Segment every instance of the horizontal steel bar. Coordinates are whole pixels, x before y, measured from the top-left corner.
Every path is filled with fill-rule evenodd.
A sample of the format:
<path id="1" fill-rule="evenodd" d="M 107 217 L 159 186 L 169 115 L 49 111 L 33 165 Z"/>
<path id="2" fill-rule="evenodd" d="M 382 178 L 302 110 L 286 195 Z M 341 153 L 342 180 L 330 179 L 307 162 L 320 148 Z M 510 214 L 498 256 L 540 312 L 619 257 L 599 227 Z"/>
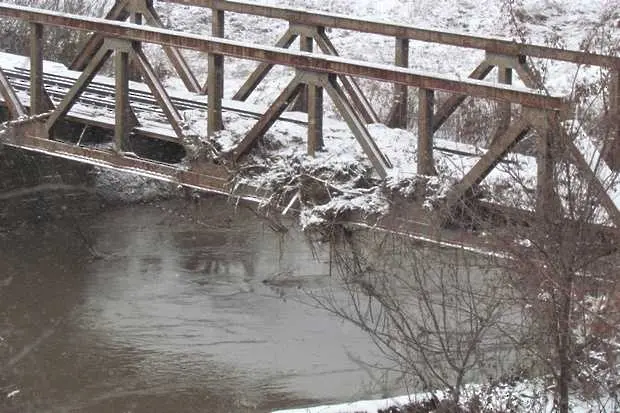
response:
<path id="1" fill-rule="evenodd" d="M 360 77 L 386 82 L 404 84 L 411 86 L 462 94 L 495 100 L 506 101 L 540 109 L 566 111 L 570 109 L 568 103 L 563 97 L 548 96 L 532 91 L 467 79 L 463 80 L 452 77 L 430 74 L 405 68 L 394 67 L 389 65 L 369 63 L 332 56 L 314 55 L 310 53 L 288 51 L 272 47 L 249 45 L 240 42 L 211 37 L 182 33 L 170 30 L 144 26 L 123 22 L 114 22 L 99 18 L 84 17 L 3 3 L 0 3 L 0 16 L 15 18 L 48 25 L 72 28 L 77 30 L 97 32 L 106 36 L 189 49 L 209 53 L 282 65 L 310 71 Z"/>
<path id="2" fill-rule="evenodd" d="M 546 46 L 518 43 L 507 39 L 469 35 L 451 32 L 420 28 L 408 25 L 402 25 L 381 21 L 351 17 L 343 15 L 294 8 L 271 6 L 241 1 L 215 0 L 159 0 L 165 2 L 194 6 L 212 8 L 239 13 L 286 20 L 292 23 L 301 23 L 305 25 L 328 27 L 389 36 L 394 37 L 485 50 L 492 53 L 515 56 L 523 55 L 533 57 L 550 59 L 583 64 L 614 68 L 620 68 L 620 57 L 609 56 L 573 50 L 560 49 Z"/>

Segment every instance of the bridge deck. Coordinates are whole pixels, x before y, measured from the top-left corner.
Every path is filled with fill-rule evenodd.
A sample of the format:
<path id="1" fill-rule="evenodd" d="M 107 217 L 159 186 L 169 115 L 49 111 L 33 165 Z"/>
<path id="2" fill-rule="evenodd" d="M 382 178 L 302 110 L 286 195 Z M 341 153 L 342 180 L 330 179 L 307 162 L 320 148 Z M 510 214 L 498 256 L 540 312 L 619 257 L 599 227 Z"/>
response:
<path id="1" fill-rule="evenodd" d="M 98 74 L 69 112 L 66 120 L 85 125 L 95 126 L 113 131 L 115 123 L 114 115 L 115 101 L 114 79 Z M 143 136 L 178 143 L 179 139 L 170 125 L 152 93 L 145 84 L 138 82 L 130 82 L 130 98 L 132 107 L 140 123 L 135 132 Z M 29 89 L 30 83 L 29 58 L 21 56 L 0 52 L 0 68 L 5 72 L 24 107 L 29 107 L 30 101 Z M 60 101 L 82 73 L 73 71 L 56 62 L 44 61 L 44 84 L 49 96 L 56 102 Z M 192 110 L 207 111 L 207 96 L 171 88 L 168 91 L 175 106 L 179 111 Z M 258 119 L 265 109 L 261 106 L 233 100 L 223 100 L 223 110 L 240 114 L 246 117 Z M 281 121 L 303 124 L 307 124 L 307 114 L 296 112 L 294 113 L 283 113 Z M 0 94 L 0 104 L 5 104 Z"/>

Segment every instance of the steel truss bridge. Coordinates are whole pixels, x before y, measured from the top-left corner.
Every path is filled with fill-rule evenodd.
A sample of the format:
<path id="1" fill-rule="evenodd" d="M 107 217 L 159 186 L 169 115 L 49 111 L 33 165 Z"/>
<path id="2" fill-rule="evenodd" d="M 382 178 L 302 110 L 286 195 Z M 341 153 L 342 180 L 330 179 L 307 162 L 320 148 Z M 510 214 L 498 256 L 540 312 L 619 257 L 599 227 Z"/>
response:
<path id="1" fill-rule="evenodd" d="M 143 173 L 191 187 L 230 194 L 230 166 L 242 161 L 277 119 L 307 124 L 307 152 L 311 157 L 322 146 L 324 97 L 329 96 L 380 178 L 386 176 L 392 166 L 367 129 L 367 124 L 382 122 L 391 127 L 406 127 L 411 113 L 408 103 L 411 90 L 417 90 L 417 168 L 419 175 L 436 175 L 433 150 L 439 150 L 432 137 L 470 96 L 496 103 L 499 126 L 480 159 L 449 192 L 444 211 L 460 203 L 527 134 L 535 131 L 537 172 L 536 204 L 531 210 L 541 213 L 558 201 L 553 176 L 556 163 L 570 161 L 596 189 L 597 198 L 609 217 L 610 229 L 620 229 L 620 210 L 590 164 L 563 129 L 562 122 L 574 116 L 569 99 L 544 93 L 544 84 L 529 63 L 532 58 L 599 67 L 609 75 L 607 122 L 612 125 L 612 133 L 599 150 L 611 171 L 620 172 L 620 57 L 520 43 L 495 38 L 458 34 L 325 13 L 262 5 L 250 2 L 219 0 L 161 0 L 166 2 L 211 9 L 211 36 L 194 35 L 164 28 L 151 0 L 118 0 L 104 18 L 93 18 L 0 3 L 0 18 L 28 22 L 30 30 L 29 71 L 0 64 L 0 95 L 9 115 L 0 142 L 7 145 L 137 173 Z M 189 168 L 128 155 L 128 138 L 135 134 L 185 146 L 182 109 L 206 110 L 209 136 L 224 129 L 222 111 L 235 111 L 258 120 L 229 155 L 230 165 L 206 161 L 192 163 Z M 410 68 L 409 47 L 412 40 L 485 51 L 485 57 L 465 80 L 449 74 L 430 74 Z M 370 63 L 341 57 L 328 35 L 330 29 L 342 29 L 394 38 L 394 63 L 390 65 Z M 248 44 L 224 39 L 226 13 L 234 12 L 288 21 L 288 28 L 274 46 Z M 66 74 L 44 72 L 43 43 L 47 26 L 91 33 L 89 39 L 77 54 Z M 234 102 L 247 100 L 275 65 L 290 68 L 296 75 L 265 110 L 252 110 Z M 113 149 L 105 150 L 61 139 L 57 129 L 66 121 L 109 129 L 114 134 Z M 164 87 L 142 46 L 148 43 L 162 46 L 188 92 L 180 96 Z M 225 56 L 259 62 L 257 67 L 230 101 L 223 100 Z M 380 119 L 358 83 L 361 78 L 393 85 L 392 106 L 387 119 Z M 208 79 L 202 84 L 183 56 L 182 50 L 200 51 L 208 56 Z M 109 59 L 115 68 L 113 80 L 101 83 L 96 76 Z M 85 106 L 107 108 L 114 116 L 95 118 L 79 109 Z M 141 120 L 141 113 L 156 112 L 163 121 L 157 126 Z M 130 88 L 129 78 L 137 67 L 144 84 L 142 88 Z M 237 188 L 236 196 L 261 196 L 252 188 Z M 286 113 L 289 108 L 307 113 L 307 121 Z M 512 86 L 516 75 L 527 88 Z M 289 48 L 299 38 L 300 52 Z M 497 79 L 485 79 L 496 67 Z M 438 101 L 438 92 L 450 96 Z"/>

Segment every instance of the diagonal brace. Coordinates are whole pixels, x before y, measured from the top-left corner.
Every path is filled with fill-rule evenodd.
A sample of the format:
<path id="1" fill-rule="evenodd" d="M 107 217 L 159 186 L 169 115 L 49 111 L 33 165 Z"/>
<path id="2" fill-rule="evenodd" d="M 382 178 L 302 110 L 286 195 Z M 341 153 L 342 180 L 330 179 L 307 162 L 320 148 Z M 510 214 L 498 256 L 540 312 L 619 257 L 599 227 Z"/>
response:
<path id="1" fill-rule="evenodd" d="M 432 131 L 436 132 L 447 120 L 466 99 L 468 95 L 453 95 L 445 101 L 437 110 L 433 118 Z M 479 64 L 469 76 L 470 79 L 482 80 L 491 72 L 494 66 L 485 60 L 480 65 Z"/>
<path id="2" fill-rule="evenodd" d="M 91 36 L 70 65 L 69 64 L 69 69 L 79 71 L 85 70 L 91 60 L 93 59 L 97 52 L 103 46 L 104 40 L 104 36 L 98 33 L 96 33 Z M 112 20 L 124 21 L 131 15 L 127 9 L 130 0 L 117 0 L 112 8 L 105 17 L 105 19 Z"/>
<path id="3" fill-rule="evenodd" d="M 246 153 L 256 142 L 259 138 L 263 136 L 266 132 L 276 121 L 279 117 L 294 100 L 303 89 L 304 85 L 300 80 L 299 76 L 296 76 L 287 86 L 274 102 L 261 117 L 240 143 L 236 147 L 233 152 L 233 160 L 238 161 L 240 157 Z"/>
<path id="4" fill-rule="evenodd" d="M 386 178 L 388 170 L 393 167 L 387 158 L 380 150 L 365 126 L 364 120 L 353 107 L 344 91 L 337 82 L 335 75 L 328 75 L 326 81 L 321 82 L 324 88 L 347 123 L 361 147 L 369 158 L 373 166 L 381 178 Z"/>
<path id="5" fill-rule="evenodd" d="M 260 63 L 241 87 L 235 94 L 232 99 L 235 100 L 245 101 L 267 75 L 274 65 L 267 63 Z M 284 35 L 279 39 L 275 45 L 275 47 L 282 48 L 289 48 L 298 36 L 291 28 L 288 28 Z"/>
<path id="6" fill-rule="evenodd" d="M 93 58 L 72 87 L 67 93 L 47 120 L 45 126 L 48 134 L 52 131 L 58 120 L 65 115 L 75 103 L 78 98 L 86 88 L 106 61 L 112 54 L 112 50 L 106 47 L 102 47 L 95 55 Z"/>
<path id="7" fill-rule="evenodd" d="M 132 45 L 133 56 L 136 60 L 146 82 L 163 111 L 175 132 L 179 138 L 183 136 L 183 119 L 174 105 L 164 87 L 157 77 L 153 68 L 142 50 L 141 45 L 134 43 Z"/>
<path id="8" fill-rule="evenodd" d="M 512 124 L 508 129 L 491 144 L 487 151 L 473 167 L 468 172 L 459 183 L 454 186 L 448 195 L 447 204 L 449 208 L 453 206 L 485 178 L 491 171 L 512 148 L 528 133 L 531 128 L 530 124 L 524 120 L 520 119 Z"/>
<path id="9" fill-rule="evenodd" d="M 201 87 L 199 83 L 179 49 L 168 46 L 163 46 L 164 50 L 171 62 L 177 73 L 183 82 L 185 86 L 190 92 L 197 93 L 201 93 Z M 141 11 L 149 24 L 156 27 L 163 28 L 164 26 L 152 4 L 147 4 L 145 10 Z"/>
<path id="10" fill-rule="evenodd" d="M 14 90 L 4 72 L 0 67 L 0 94 L 3 98 L 7 105 L 10 113 L 13 118 L 16 119 L 24 117 L 28 115 L 25 109 L 19 100 Z"/>
<path id="11" fill-rule="evenodd" d="M 601 182 L 598 177 L 577 147 L 575 146 L 574 142 L 568 142 L 569 155 L 573 159 L 575 163 L 592 185 L 594 185 L 594 189 L 602 204 L 616 228 L 620 228 L 620 211 L 615 203 L 610 196 L 607 190 Z M 569 140 L 565 137 L 564 137 L 565 141 Z"/>
<path id="12" fill-rule="evenodd" d="M 376 123 L 380 122 L 379 118 L 372 106 L 355 80 L 344 76 L 339 76 L 339 79 L 342 83 L 342 85 L 347 93 L 349 98 L 362 117 L 365 123 Z M 339 56 L 339 54 L 337 50 L 322 28 L 320 29 L 314 37 L 319 48 L 328 55 Z"/>

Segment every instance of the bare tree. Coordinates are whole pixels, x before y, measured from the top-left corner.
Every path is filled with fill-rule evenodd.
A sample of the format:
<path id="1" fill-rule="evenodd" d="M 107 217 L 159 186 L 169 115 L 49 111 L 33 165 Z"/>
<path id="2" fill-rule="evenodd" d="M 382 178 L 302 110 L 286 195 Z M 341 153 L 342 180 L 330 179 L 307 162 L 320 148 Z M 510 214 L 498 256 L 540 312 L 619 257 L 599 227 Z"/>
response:
<path id="1" fill-rule="evenodd" d="M 462 250 L 427 248 L 406 237 L 389 234 L 353 232 L 341 227 L 332 227 L 332 257 L 336 275 L 344 286 L 344 295 L 332 290 L 313 296 L 321 306 L 358 326 L 367 332 L 386 357 L 393 362 L 394 368 L 406 381 L 407 385 L 419 390 L 448 392 L 439 399 L 448 398 L 452 407 L 459 406 L 464 384 L 469 381 L 500 375 L 509 369 L 508 364 L 516 365 L 517 356 L 511 342 L 502 337 L 501 330 L 519 327 L 521 317 L 508 300 L 494 259 L 476 256 Z M 516 363 L 504 362 L 511 359 Z"/>

